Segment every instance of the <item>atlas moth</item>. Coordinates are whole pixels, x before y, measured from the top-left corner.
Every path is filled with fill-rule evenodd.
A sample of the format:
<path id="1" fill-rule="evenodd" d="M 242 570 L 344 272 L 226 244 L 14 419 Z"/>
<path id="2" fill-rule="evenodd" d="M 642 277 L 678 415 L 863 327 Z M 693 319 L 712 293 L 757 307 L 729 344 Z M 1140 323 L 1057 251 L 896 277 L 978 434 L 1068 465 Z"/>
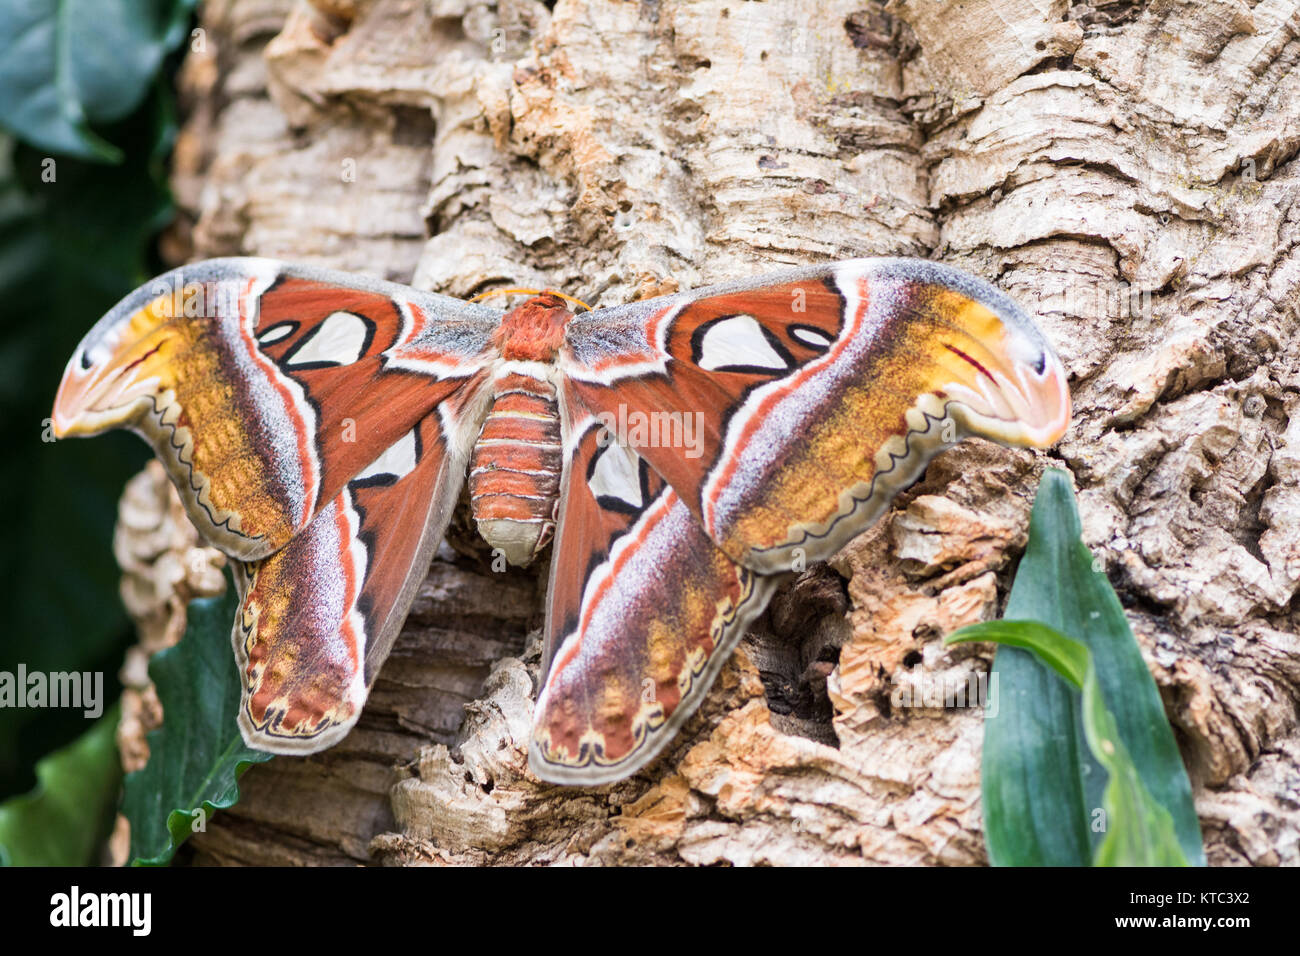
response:
<path id="1" fill-rule="evenodd" d="M 697 707 L 744 632 L 791 570 L 827 558 L 872 524 L 938 451 L 971 434 L 1018 446 L 1047 447 L 1063 436 L 1071 416 L 1063 367 L 1042 332 L 1010 298 L 982 280 L 934 262 L 883 257 L 825 264 L 584 313 L 558 293 L 542 292 L 508 312 L 369 278 L 256 258 L 227 258 L 187 265 L 131 293 L 95 325 L 70 358 L 52 414 L 59 438 L 128 427 L 153 444 L 201 537 L 231 558 L 240 599 L 231 640 L 243 686 L 238 725 L 249 747 L 303 755 L 335 745 L 354 725 L 451 517 L 466 475 L 477 530 L 510 564 L 527 565 L 555 537 L 546 602 L 542 669 L 528 761 L 546 782 L 593 785 L 626 777 L 659 755 Z"/>

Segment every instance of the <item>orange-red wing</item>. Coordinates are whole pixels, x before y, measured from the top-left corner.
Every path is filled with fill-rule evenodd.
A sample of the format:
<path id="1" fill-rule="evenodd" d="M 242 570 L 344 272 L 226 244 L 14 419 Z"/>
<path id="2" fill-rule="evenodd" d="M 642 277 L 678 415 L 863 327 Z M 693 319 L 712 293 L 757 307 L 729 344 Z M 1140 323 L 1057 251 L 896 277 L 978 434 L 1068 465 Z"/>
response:
<path id="1" fill-rule="evenodd" d="M 650 463 L 698 517 L 710 537 L 735 561 L 768 574 L 828 557 L 878 518 L 896 493 L 915 479 L 933 454 L 969 434 L 1017 445 L 1046 446 L 1060 438 L 1068 424 L 1071 407 L 1063 369 L 1042 333 L 1011 300 L 988 284 L 956 270 L 919 260 L 878 259 L 839 263 L 578 316 L 570 325 L 561 363 L 575 397 Z"/>
<path id="2" fill-rule="evenodd" d="M 463 430 L 473 425 L 458 402 L 449 402 L 402 436 L 376 461 L 360 472 L 281 550 L 261 561 L 238 565 L 242 599 L 231 637 L 243 685 L 239 724 L 245 740 L 252 747 L 279 753 L 311 753 L 333 745 L 353 727 L 380 666 L 387 656 L 455 506 L 465 467 Z"/>
<path id="3" fill-rule="evenodd" d="M 667 745 L 683 722 L 696 710 L 748 623 L 764 609 L 775 581 L 737 565 L 717 548 L 679 498 L 634 452 L 610 440 L 609 434 L 570 400 L 566 432 L 566 468 L 548 598 L 543 684 L 536 707 L 529 763 L 537 776 L 552 782 L 593 785 L 625 777 L 650 761 Z"/>
<path id="4" fill-rule="evenodd" d="M 104 317 L 83 340 L 67 366 L 52 415 L 57 436 L 92 435 L 117 426 L 136 430 L 155 447 L 200 534 L 236 559 L 258 560 L 282 547 L 356 475 L 480 370 L 497 317 L 491 311 L 390 283 L 259 259 L 220 259 L 181 268 L 137 289 Z"/>

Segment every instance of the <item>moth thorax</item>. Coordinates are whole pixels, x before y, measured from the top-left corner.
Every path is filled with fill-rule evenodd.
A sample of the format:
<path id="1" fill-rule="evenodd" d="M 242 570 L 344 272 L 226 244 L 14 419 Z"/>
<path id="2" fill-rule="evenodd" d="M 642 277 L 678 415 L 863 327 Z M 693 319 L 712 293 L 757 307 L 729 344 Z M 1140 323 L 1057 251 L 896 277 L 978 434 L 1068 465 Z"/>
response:
<path id="1" fill-rule="evenodd" d="M 549 293 L 544 293 L 529 300 L 506 315 L 494 334 L 494 342 L 506 360 L 551 362 L 563 343 L 565 327 L 572 315 L 559 297 Z"/>
<path id="2" fill-rule="evenodd" d="M 517 566 L 526 566 L 549 541 L 555 526 L 559 492 L 562 450 L 558 405 L 554 386 L 548 381 L 510 370 L 508 364 L 495 380 L 493 401 L 470 459 L 469 487 L 473 514 L 481 536 L 511 564 Z"/>

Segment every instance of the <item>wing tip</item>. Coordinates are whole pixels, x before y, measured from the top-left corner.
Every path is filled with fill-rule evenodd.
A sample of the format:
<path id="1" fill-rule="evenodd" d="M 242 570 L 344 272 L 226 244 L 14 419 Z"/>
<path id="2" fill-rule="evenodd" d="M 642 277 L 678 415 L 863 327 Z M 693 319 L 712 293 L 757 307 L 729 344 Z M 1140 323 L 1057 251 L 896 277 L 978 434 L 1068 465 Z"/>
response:
<path id="1" fill-rule="evenodd" d="M 1042 362 L 1043 373 L 1035 373 L 1033 369 L 1021 366 L 1021 378 L 1029 377 L 1030 381 L 1026 390 L 1030 396 L 1029 403 L 1035 417 L 1025 422 L 1025 435 L 1032 447 L 1046 448 L 1055 444 L 1065 436 L 1072 419 L 1072 402 L 1066 371 L 1053 350 L 1045 349 Z"/>
<path id="2" fill-rule="evenodd" d="M 579 764 L 564 764 L 547 758 L 544 747 L 535 736 L 529 743 L 528 764 L 530 772 L 544 783 L 562 786 L 585 787 L 596 787 L 617 783 L 633 775 L 655 759 L 669 740 L 664 740 L 656 747 L 646 746 L 613 763 L 601 764 L 592 759 Z"/>
<path id="3" fill-rule="evenodd" d="M 312 735 L 276 734 L 255 724 L 249 714 L 246 700 L 240 706 L 237 722 L 244 744 L 251 749 L 283 756 L 307 756 L 329 749 L 343 740 L 355 726 L 359 715 L 358 709 L 348 721 L 332 724 L 319 733 Z"/>

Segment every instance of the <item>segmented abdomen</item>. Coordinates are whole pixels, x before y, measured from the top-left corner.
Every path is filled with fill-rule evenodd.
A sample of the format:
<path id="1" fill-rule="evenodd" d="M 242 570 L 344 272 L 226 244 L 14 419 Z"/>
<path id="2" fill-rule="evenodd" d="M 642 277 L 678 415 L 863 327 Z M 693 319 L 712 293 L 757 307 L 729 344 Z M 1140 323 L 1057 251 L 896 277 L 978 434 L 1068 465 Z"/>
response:
<path id="1" fill-rule="evenodd" d="M 473 512 L 480 534 L 495 548 L 500 548 L 509 564 L 526 565 L 547 542 L 554 528 L 556 504 L 558 500 L 562 452 L 559 412 L 555 390 L 551 382 L 513 371 L 503 371 L 494 384 L 494 399 L 470 459 L 469 486 Z"/>

